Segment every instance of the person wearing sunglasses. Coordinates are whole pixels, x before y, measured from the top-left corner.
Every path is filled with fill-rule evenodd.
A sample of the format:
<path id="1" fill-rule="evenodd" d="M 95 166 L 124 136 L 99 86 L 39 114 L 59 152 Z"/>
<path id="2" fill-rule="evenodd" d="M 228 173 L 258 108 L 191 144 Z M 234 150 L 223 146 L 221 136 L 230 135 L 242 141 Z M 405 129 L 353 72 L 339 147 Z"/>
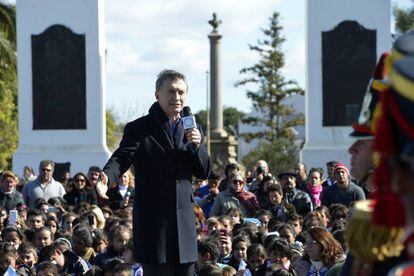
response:
<path id="1" fill-rule="evenodd" d="M 85 174 L 79 171 L 73 178 L 73 189 L 64 196 L 64 198 L 69 206 L 75 206 L 81 202 L 86 202 L 92 205 L 97 205 L 97 195 Z"/>
<path id="2" fill-rule="evenodd" d="M 245 217 L 253 216 L 260 207 L 256 197 L 252 192 L 245 191 L 245 181 L 243 177 L 240 173 L 235 173 L 230 180 L 230 184 L 227 190 L 222 192 L 217 196 L 210 213 L 210 216 L 219 216 L 227 213 L 228 209 L 235 207 L 240 208 L 240 209 Z"/>

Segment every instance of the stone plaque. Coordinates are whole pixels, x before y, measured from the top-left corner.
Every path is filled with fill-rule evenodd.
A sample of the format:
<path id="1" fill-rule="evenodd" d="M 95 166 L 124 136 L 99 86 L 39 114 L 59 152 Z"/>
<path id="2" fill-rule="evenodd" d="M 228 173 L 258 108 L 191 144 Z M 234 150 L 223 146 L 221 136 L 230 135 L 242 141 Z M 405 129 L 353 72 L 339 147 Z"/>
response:
<path id="1" fill-rule="evenodd" d="M 366 29 L 356 21 L 343 21 L 330 31 L 322 32 L 322 65 L 323 87 L 323 126 L 348 126 L 357 121 L 368 82 L 372 75 L 376 62 L 376 54 L 377 35 L 376 30 L 372 30 Z"/>
<path id="2" fill-rule="evenodd" d="M 32 35 L 31 39 L 32 49 L 33 102 L 33 130 L 58 129 L 86 129 L 86 80 L 85 57 L 85 34 L 74 34 L 70 29 L 62 25 L 52 25 L 39 35 Z"/>

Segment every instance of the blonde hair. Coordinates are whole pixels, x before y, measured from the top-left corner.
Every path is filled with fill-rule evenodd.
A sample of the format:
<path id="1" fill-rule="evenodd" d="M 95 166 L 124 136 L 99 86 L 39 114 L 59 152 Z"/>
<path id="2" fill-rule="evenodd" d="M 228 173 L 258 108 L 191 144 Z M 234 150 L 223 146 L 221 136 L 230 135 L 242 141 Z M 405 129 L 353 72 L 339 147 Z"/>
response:
<path id="1" fill-rule="evenodd" d="M 99 207 L 95 205 L 91 205 L 90 209 L 94 214 L 96 216 L 97 222 L 97 228 L 102 229 L 104 229 L 106 220 L 105 219 L 104 215 L 102 211 Z"/>

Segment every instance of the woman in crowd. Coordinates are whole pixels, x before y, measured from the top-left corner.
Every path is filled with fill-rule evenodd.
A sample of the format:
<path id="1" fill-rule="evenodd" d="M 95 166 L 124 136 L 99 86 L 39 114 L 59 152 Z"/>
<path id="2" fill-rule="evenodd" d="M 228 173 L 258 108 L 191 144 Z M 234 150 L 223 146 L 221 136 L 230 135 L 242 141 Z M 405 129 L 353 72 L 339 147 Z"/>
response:
<path id="1" fill-rule="evenodd" d="M 210 216 L 220 216 L 227 213 L 230 208 L 235 207 L 240 208 L 244 216 L 249 217 L 253 217 L 259 208 L 259 205 L 256 196 L 252 193 L 245 190 L 245 181 L 243 177 L 240 173 L 235 173 L 231 178 L 229 188 L 225 191 L 222 192 L 217 196 L 210 213 Z"/>
<path id="2" fill-rule="evenodd" d="M 74 206 L 81 202 L 85 202 L 91 204 L 97 204 L 97 196 L 95 192 L 91 187 L 91 185 L 85 174 L 84 174 L 80 172 L 73 177 L 73 188 L 71 191 L 64 195 L 64 199 L 66 200 L 68 205 L 73 206 Z"/>
<path id="3" fill-rule="evenodd" d="M 305 249 L 305 253 L 302 258 L 295 262 L 295 269 L 299 276 L 314 275 L 325 275 L 330 268 L 337 263 L 344 261 L 345 257 L 342 248 L 329 231 L 322 227 L 314 227 L 309 229 L 306 236 Z"/>
<path id="4" fill-rule="evenodd" d="M 321 206 L 321 202 L 323 189 L 323 185 L 322 187 L 323 181 L 322 176 L 323 172 L 321 168 L 312 168 L 309 172 L 308 181 L 306 187 L 306 191 L 309 195 L 312 201 L 314 207 L 315 206 Z"/>
<path id="5" fill-rule="evenodd" d="M 134 177 L 131 171 L 127 170 L 121 177 L 119 177 L 117 182 L 114 187 L 109 188 L 106 194 L 108 196 L 107 203 L 112 210 L 116 210 L 130 206 L 132 206 L 134 190 Z"/>

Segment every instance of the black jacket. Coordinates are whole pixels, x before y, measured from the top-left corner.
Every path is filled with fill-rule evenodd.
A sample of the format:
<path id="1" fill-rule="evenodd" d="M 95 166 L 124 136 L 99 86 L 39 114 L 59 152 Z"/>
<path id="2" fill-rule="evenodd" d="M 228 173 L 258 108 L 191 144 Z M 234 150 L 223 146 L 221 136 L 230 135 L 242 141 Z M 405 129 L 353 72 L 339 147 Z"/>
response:
<path id="1" fill-rule="evenodd" d="M 89 188 L 86 188 L 82 190 L 78 190 L 74 187 L 70 192 L 66 193 L 63 197 L 67 202 L 68 205 L 75 206 L 81 202 L 86 202 L 92 205 L 96 205 L 97 203 L 97 197 L 96 193 L 93 189 Z"/>
<path id="2" fill-rule="evenodd" d="M 103 170 L 108 177 L 110 182 L 114 182 L 133 164 L 135 171 L 135 192 L 134 203 L 133 236 L 135 243 L 135 257 L 137 262 L 148 264 L 177 263 L 189 263 L 197 260 L 196 234 L 194 210 L 194 198 L 192 192 L 192 176 L 206 180 L 211 170 L 211 161 L 203 144 L 194 152 L 186 143 L 183 125 L 179 123 L 174 134 L 169 125 L 168 120 L 158 103 L 153 103 L 147 115 L 127 124 L 119 147 L 113 154 Z"/>
<path id="3" fill-rule="evenodd" d="M 14 191 L 10 194 L 4 194 L 1 190 L 0 193 L 0 207 L 4 207 L 8 213 L 9 210 L 17 209 L 15 208 L 25 205 L 25 202 L 21 193 L 16 191 Z"/>
<path id="4" fill-rule="evenodd" d="M 107 205 L 113 210 L 117 210 L 126 207 L 122 204 L 124 204 L 124 199 L 119 190 L 119 189 L 118 185 L 114 187 L 109 189 L 108 190 L 106 194 L 108 197 L 107 201 Z M 132 188 L 128 187 L 127 193 L 129 193 L 129 198 L 130 196 L 128 207 L 133 201 L 133 192 L 134 192 Z"/>

